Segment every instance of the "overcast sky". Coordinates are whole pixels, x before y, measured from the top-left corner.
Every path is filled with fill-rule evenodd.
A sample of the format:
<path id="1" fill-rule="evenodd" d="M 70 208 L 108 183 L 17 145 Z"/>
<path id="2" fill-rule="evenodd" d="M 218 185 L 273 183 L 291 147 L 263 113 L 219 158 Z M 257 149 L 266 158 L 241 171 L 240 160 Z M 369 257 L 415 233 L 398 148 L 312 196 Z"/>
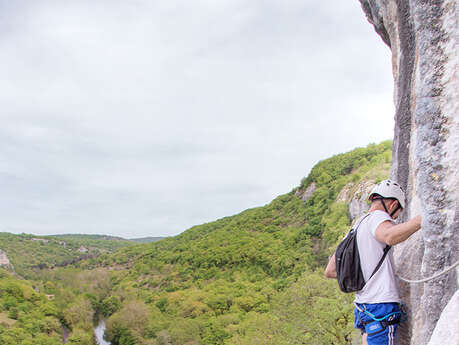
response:
<path id="1" fill-rule="evenodd" d="M 318 161 L 359 146 L 393 138 L 393 86 L 389 50 L 368 23 L 358 1 L 268 0 L 53 0 L 0 0 L 0 231 L 41 234 L 78 233 L 119 235 L 126 238 L 175 235 L 190 227 L 268 203 L 277 196 L 293 189 Z"/>

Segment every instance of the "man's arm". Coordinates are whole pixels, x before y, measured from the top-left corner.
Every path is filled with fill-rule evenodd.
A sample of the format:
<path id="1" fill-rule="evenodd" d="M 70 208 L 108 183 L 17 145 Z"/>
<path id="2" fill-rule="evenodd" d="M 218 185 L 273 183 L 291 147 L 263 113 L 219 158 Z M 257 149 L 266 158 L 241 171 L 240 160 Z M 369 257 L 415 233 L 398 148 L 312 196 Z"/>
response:
<path id="1" fill-rule="evenodd" d="M 385 243 L 392 246 L 402 242 L 409 238 L 413 234 L 421 228 L 421 217 L 420 215 L 406 222 L 400 224 L 394 225 L 391 221 L 386 221 L 382 222 L 377 228 L 375 232 L 375 236 L 378 241 Z"/>
<path id="2" fill-rule="evenodd" d="M 333 254 L 330 258 L 324 274 L 326 278 L 337 278 L 336 267 L 335 254 Z"/>

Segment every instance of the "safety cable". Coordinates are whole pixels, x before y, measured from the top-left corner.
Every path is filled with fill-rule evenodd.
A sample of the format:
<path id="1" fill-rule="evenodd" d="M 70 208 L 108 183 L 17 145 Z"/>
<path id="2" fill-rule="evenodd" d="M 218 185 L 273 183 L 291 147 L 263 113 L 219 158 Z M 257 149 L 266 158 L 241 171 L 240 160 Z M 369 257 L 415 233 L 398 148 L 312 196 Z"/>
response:
<path id="1" fill-rule="evenodd" d="M 442 271 L 430 277 L 418 280 L 413 280 L 407 279 L 402 277 L 397 274 L 397 277 L 401 280 L 407 283 L 412 283 L 414 284 L 419 283 L 423 283 L 434 279 L 439 277 L 444 274 L 448 272 L 454 268 L 459 265 L 459 261 L 457 261 L 457 262 L 450 266 L 446 268 Z"/>

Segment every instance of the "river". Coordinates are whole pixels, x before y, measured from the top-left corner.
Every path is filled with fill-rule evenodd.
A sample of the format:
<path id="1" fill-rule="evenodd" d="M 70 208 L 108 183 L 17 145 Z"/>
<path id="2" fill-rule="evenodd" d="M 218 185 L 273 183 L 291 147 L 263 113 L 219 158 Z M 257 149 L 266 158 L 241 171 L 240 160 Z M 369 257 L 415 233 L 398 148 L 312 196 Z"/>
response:
<path id="1" fill-rule="evenodd" d="M 96 335 L 97 344 L 102 345 L 110 345 L 111 343 L 103 339 L 103 337 L 105 330 L 106 327 L 104 319 L 101 319 L 98 324 L 94 329 L 95 337 Z"/>

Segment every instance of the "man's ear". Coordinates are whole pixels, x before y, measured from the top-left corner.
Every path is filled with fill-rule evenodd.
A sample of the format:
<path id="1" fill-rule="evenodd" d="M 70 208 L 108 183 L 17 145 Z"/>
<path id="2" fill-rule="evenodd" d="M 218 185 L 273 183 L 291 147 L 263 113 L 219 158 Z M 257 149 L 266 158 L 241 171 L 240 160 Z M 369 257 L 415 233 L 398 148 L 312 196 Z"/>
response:
<path id="1" fill-rule="evenodd" d="M 395 199 L 390 200 L 392 201 L 390 205 L 390 207 L 393 211 L 394 210 L 398 207 L 399 203 L 399 201 Z"/>

